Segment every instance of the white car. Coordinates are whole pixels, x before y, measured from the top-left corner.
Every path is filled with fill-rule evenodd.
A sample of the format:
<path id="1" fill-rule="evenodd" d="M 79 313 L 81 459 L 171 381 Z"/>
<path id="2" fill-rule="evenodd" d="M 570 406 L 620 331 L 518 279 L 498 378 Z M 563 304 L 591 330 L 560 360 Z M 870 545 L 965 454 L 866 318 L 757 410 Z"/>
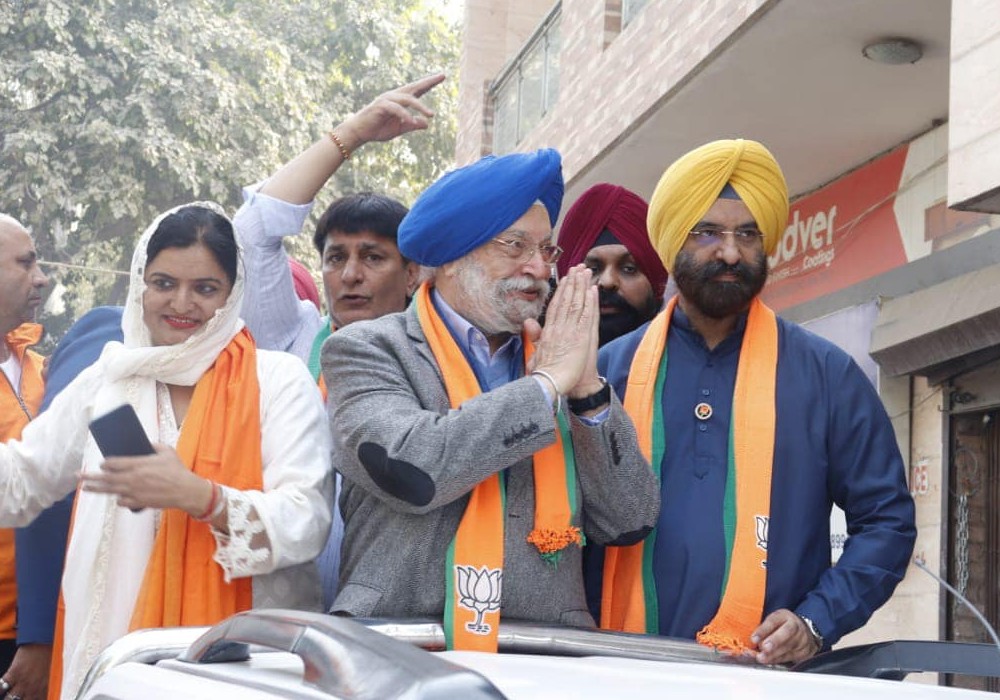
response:
<path id="1" fill-rule="evenodd" d="M 885 698 L 954 700 L 995 697 L 985 692 L 897 682 L 912 670 L 1000 675 L 1000 653 L 995 646 L 938 642 L 891 642 L 828 652 L 790 670 L 782 667 L 762 667 L 751 661 L 732 657 L 688 641 L 645 636 L 501 622 L 499 654 L 445 651 L 441 624 L 430 622 L 363 621 L 287 610 L 259 610 L 239 614 L 211 628 L 174 628 L 134 632 L 109 647 L 91 669 L 77 698 L 98 700 L 192 698 L 198 700 L 275 698 L 378 700 L 401 699 L 489 699 L 533 700 L 609 698 L 778 698 L 819 700 Z M 861 673 L 870 677 L 849 677 L 840 673 Z"/>

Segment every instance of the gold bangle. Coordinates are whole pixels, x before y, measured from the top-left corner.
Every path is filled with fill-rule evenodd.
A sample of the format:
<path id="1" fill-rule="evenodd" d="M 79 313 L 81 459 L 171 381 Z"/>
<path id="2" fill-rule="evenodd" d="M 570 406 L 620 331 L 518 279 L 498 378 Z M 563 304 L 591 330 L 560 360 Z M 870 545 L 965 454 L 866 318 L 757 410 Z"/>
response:
<path id="1" fill-rule="evenodd" d="M 342 160 L 346 161 L 350 159 L 351 153 L 337 135 L 334 130 L 328 132 L 329 137 L 338 149 L 342 156 Z"/>

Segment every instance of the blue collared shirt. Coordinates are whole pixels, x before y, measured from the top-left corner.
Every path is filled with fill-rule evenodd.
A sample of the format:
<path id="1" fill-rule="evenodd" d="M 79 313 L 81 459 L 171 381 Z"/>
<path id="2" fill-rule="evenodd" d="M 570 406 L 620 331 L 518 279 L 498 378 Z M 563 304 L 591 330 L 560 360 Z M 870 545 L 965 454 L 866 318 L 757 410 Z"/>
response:
<path id="1" fill-rule="evenodd" d="M 519 335 L 514 334 L 494 353 L 490 354 L 489 343 L 485 334 L 457 313 L 441 296 L 437 290 L 432 289 L 432 300 L 446 325 L 468 360 L 484 392 L 489 391 L 521 377 L 523 373 L 523 343 Z M 593 426 L 600 425 L 609 415 L 610 407 L 593 416 L 577 416 L 585 425 Z M 554 401 L 548 382 L 535 375 L 535 380 L 542 390 L 550 404 Z"/>
<path id="2" fill-rule="evenodd" d="M 514 333 L 496 352 L 491 354 L 488 340 L 485 334 L 457 313 L 443 298 L 435 288 L 432 292 L 432 299 L 439 314 L 465 355 L 479 381 L 483 392 L 492 390 L 521 377 L 523 373 L 522 348 L 523 344 L 520 336 Z M 543 389 L 547 388 L 540 383 Z"/>

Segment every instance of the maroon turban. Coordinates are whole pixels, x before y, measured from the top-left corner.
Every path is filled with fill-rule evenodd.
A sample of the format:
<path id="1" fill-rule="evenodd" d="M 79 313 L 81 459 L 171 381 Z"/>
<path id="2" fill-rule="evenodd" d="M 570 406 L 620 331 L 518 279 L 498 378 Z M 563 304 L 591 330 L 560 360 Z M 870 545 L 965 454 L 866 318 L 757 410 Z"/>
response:
<path id="1" fill-rule="evenodd" d="M 667 279 L 667 273 L 649 238 L 646 225 L 648 205 L 641 197 L 622 187 L 604 183 L 591 187 L 580 196 L 567 213 L 560 229 L 559 242 L 566 252 L 556 263 L 560 277 L 564 276 L 569 268 L 583 261 L 603 231 L 607 229 L 628 249 L 642 272 L 650 282 L 657 297 L 662 295 Z"/>

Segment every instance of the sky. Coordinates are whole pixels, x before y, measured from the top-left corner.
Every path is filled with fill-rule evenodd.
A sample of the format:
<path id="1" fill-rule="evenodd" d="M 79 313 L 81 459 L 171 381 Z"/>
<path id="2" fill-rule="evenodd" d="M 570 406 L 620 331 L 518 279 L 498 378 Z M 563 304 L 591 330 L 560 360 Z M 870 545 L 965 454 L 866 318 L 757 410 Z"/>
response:
<path id="1" fill-rule="evenodd" d="M 464 8 L 464 0 L 434 0 L 440 6 L 442 12 L 446 18 L 458 24 L 462 22 L 462 16 Z"/>

